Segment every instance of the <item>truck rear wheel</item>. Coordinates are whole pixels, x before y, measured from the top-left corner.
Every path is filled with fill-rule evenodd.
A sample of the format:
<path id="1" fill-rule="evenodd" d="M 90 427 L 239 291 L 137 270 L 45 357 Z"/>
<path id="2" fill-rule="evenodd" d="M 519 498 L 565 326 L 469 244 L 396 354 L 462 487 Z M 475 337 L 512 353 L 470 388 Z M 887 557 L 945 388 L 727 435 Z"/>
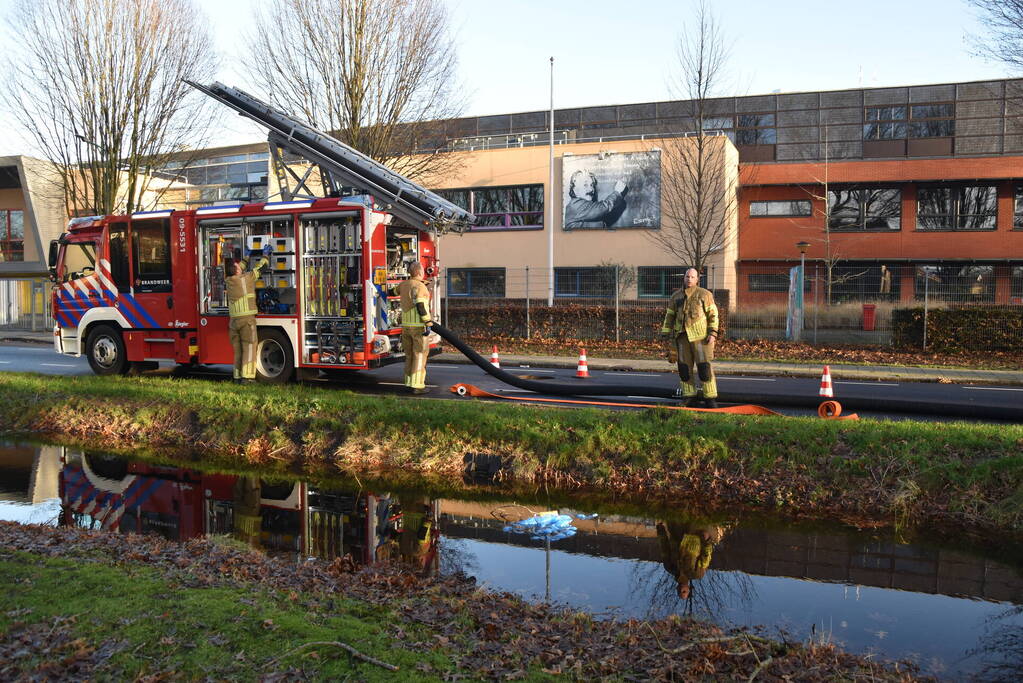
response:
<path id="1" fill-rule="evenodd" d="M 279 330 L 264 328 L 258 330 L 258 340 L 256 356 L 256 377 L 259 382 L 274 384 L 282 384 L 291 380 L 295 370 L 291 343 L 287 336 Z"/>
<path id="2" fill-rule="evenodd" d="M 121 332 L 117 329 L 108 325 L 98 325 L 90 330 L 86 343 L 86 353 L 91 369 L 98 375 L 125 375 L 131 367 L 126 356 L 126 351 Z"/>

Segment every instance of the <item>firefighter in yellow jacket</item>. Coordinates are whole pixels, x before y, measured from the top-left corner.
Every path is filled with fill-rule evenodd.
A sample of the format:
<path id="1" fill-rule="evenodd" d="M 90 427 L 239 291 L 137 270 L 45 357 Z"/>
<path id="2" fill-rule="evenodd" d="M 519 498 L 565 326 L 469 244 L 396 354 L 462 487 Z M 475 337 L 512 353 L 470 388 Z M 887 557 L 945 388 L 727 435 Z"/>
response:
<path id="1" fill-rule="evenodd" d="M 257 330 L 256 319 L 257 310 L 255 282 L 261 271 L 269 262 L 265 256 L 258 260 L 251 271 L 246 271 L 245 261 L 228 258 L 225 263 L 226 284 L 230 316 L 229 335 L 234 354 L 233 380 L 238 383 L 250 383 L 255 381 L 256 369 Z M 270 249 L 269 244 L 265 251 Z"/>
<path id="2" fill-rule="evenodd" d="M 680 382 L 676 397 L 686 399 L 686 407 L 696 407 L 699 402 L 694 374 L 702 381 L 702 393 L 705 407 L 717 408 L 717 388 L 712 366 L 714 347 L 719 328 L 718 311 L 711 292 L 698 286 L 699 276 L 697 269 L 690 268 L 684 275 L 684 288 L 674 292 L 671 296 L 662 325 L 661 334 L 672 339 L 677 352 L 677 364 Z"/>
<path id="3" fill-rule="evenodd" d="M 429 349 L 427 337 L 433 321 L 430 312 L 430 298 L 428 290 L 423 280 L 423 265 L 418 261 L 414 261 L 409 268 L 409 278 L 398 285 L 401 306 L 402 348 L 405 354 L 404 376 L 405 384 L 415 394 L 426 394 L 426 365 Z"/>

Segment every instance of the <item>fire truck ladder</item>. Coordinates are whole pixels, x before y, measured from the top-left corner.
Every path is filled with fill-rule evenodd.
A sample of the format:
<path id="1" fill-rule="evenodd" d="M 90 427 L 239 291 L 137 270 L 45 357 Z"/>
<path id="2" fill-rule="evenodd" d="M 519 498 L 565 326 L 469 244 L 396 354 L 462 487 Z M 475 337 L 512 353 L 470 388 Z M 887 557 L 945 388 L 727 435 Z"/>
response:
<path id="1" fill-rule="evenodd" d="M 268 140 L 272 149 L 281 149 L 304 158 L 320 168 L 326 192 L 336 193 L 343 186 L 356 188 L 371 195 L 391 213 L 409 225 L 441 234 L 448 231 L 461 233 L 476 222 L 475 215 L 412 182 L 336 139 L 319 131 L 241 90 L 216 82 L 207 87 L 187 80 L 189 85 L 234 109 L 241 115 L 261 124 L 269 130 Z M 285 179 L 279 170 L 283 168 L 303 187 L 310 176 L 311 166 L 301 177 L 284 163 L 276 163 L 280 181 Z"/>

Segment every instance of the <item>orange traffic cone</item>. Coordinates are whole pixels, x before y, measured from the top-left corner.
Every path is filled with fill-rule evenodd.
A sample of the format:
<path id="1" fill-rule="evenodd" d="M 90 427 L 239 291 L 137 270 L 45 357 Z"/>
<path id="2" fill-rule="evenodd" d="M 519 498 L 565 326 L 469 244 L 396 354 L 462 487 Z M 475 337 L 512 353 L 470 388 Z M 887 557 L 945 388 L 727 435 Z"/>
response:
<path id="1" fill-rule="evenodd" d="M 825 364 L 823 371 L 819 393 L 821 397 L 833 398 L 834 394 L 829 366 Z"/>
<path id="2" fill-rule="evenodd" d="M 579 378 L 589 378 L 590 376 L 588 370 L 586 352 L 585 348 L 581 348 L 578 363 L 576 377 Z"/>
<path id="3" fill-rule="evenodd" d="M 496 345 L 497 344 L 493 345 L 490 361 L 493 366 L 500 369 L 500 364 L 498 350 Z"/>

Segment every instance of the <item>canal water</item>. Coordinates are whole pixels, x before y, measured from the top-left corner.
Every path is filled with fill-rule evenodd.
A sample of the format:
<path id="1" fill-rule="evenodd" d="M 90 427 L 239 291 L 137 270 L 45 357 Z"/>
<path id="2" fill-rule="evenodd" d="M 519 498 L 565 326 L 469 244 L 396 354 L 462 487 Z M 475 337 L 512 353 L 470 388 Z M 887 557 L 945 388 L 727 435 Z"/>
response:
<path id="1" fill-rule="evenodd" d="M 491 590 L 512 592 L 534 601 L 546 600 L 604 618 L 657 618 L 679 613 L 709 620 L 726 627 L 745 626 L 775 638 L 834 643 L 849 651 L 917 662 L 923 671 L 944 678 L 1014 679 L 1023 666 L 1023 548 L 1004 550 L 997 556 L 971 550 L 963 544 L 903 543 L 889 535 L 834 526 L 780 524 L 761 519 L 682 517 L 665 510 L 649 510 L 649 516 L 625 516 L 574 503 L 571 509 L 540 500 L 482 502 L 433 498 L 421 493 L 318 488 L 302 482 L 276 482 L 137 462 L 60 447 L 0 442 L 0 519 L 154 534 L 181 540 L 203 534 L 231 533 L 276 554 L 294 558 L 350 556 L 363 564 L 401 557 L 425 573 L 466 573 Z"/>

